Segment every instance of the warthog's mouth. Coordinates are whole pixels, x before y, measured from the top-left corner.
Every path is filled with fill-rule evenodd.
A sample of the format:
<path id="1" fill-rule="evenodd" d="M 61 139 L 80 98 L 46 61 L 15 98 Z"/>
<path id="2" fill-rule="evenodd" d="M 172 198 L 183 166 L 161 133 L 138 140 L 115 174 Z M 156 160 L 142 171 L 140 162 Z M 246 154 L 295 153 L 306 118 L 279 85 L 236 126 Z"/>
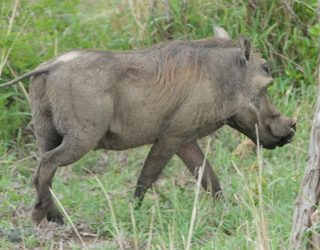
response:
<path id="1" fill-rule="evenodd" d="M 288 143 L 292 142 L 294 136 L 296 131 L 296 121 L 294 120 L 293 119 L 289 134 L 284 137 L 282 137 L 278 143 L 278 146 L 281 147 Z"/>
<path id="2" fill-rule="evenodd" d="M 292 142 L 295 132 L 293 131 L 292 131 L 286 136 L 281 138 L 279 142 L 278 141 L 278 146 L 281 147 L 288 143 Z"/>
<path id="3" fill-rule="evenodd" d="M 269 149 L 273 149 L 277 147 L 281 147 L 289 143 L 291 143 L 295 134 L 296 128 L 294 124 L 291 129 L 289 133 L 285 136 L 281 137 L 278 137 L 278 141 L 275 142 L 275 143 L 268 145 L 263 145 L 264 148 Z"/>

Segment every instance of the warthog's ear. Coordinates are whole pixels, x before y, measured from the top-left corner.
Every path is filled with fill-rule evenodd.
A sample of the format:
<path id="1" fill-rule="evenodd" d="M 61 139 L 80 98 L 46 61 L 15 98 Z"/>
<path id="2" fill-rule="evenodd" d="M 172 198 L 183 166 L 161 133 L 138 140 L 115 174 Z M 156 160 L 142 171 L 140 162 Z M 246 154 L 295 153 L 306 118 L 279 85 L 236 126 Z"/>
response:
<path id="1" fill-rule="evenodd" d="M 219 26 L 214 26 L 213 29 L 214 34 L 214 38 L 218 38 L 223 39 L 230 40 L 230 37 L 227 31 L 223 28 Z"/>
<path id="2" fill-rule="evenodd" d="M 241 51 L 240 56 L 240 62 L 241 66 L 245 66 L 249 60 L 250 59 L 251 49 L 251 42 L 246 38 L 240 37 L 239 42 L 240 47 Z"/>

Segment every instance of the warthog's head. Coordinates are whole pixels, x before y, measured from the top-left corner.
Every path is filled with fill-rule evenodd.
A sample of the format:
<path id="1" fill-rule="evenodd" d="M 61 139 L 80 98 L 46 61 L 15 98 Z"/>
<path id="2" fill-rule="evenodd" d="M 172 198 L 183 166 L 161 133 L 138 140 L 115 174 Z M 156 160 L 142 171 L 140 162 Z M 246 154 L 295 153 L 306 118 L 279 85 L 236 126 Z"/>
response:
<path id="1" fill-rule="evenodd" d="M 273 80 L 270 74 L 270 70 L 266 61 L 257 54 L 251 52 L 250 42 L 245 39 L 240 39 L 240 45 L 241 49 L 239 63 L 245 73 L 245 80 L 249 89 L 248 93 L 239 107 L 240 107 L 236 114 L 229 119 L 228 124 L 229 125 L 247 136 L 256 143 L 259 137 L 260 144 L 265 148 L 272 149 L 278 146 L 282 146 L 292 141 L 295 131 L 296 123 L 295 119 L 288 118 L 279 112 L 269 100 L 266 94 L 266 88 Z"/>

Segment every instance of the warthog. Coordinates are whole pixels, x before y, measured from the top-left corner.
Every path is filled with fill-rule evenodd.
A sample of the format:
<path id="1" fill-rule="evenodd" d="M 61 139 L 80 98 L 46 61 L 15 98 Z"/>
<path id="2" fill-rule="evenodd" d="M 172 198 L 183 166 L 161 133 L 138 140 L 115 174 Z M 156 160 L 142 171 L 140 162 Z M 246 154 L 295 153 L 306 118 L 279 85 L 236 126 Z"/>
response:
<path id="1" fill-rule="evenodd" d="M 35 70 L 1 86 L 8 86 L 31 76 L 30 95 L 34 131 L 41 154 L 39 166 L 34 177 L 34 183 L 38 196 L 32 215 L 34 221 L 38 223 L 45 217 L 51 221 L 63 223 L 62 217 L 54 203 L 49 189 L 52 184 L 52 179 L 58 167 L 68 165 L 78 160 L 92 149 L 122 150 L 148 144 L 153 144 L 139 176 L 134 196 L 140 205 L 147 190 L 155 181 L 174 154 L 178 155 L 193 174 L 197 175 L 197 169 L 205 160 L 205 168 L 202 183 L 203 187 L 215 196 L 221 191 L 219 181 L 210 164 L 206 161 L 196 140 L 212 133 L 224 125 L 228 125 L 246 135 L 256 143 L 258 135 L 261 144 L 264 148 L 271 149 L 291 142 L 295 129 L 295 121 L 284 116 L 271 104 L 266 95 L 266 88 L 272 81 L 267 63 L 261 56 L 252 52 L 250 42 L 242 37 L 237 43 L 227 39 L 216 39 L 212 38 L 196 41 L 175 41 L 159 44 L 147 49 L 123 52 L 85 50 L 68 52 L 40 65 Z"/>

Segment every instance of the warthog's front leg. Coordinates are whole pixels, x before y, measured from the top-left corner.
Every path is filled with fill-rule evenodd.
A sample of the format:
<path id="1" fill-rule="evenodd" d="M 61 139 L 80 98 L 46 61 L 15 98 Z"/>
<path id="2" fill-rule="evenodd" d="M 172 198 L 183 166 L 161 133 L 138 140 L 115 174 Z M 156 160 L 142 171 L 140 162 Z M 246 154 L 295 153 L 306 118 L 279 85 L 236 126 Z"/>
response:
<path id="1" fill-rule="evenodd" d="M 140 207 L 146 192 L 157 179 L 163 169 L 172 157 L 176 152 L 180 144 L 180 140 L 172 139 L 163 139 L 154 143 L 144 163 L 144 165 L 138 178 L 137 185 L 134 195 L 136 202 L 136 208 Z"/>
<path id="2" fill-rule="evenodd" d="M 183 161 L 193 175 L 197 178 L 198 178 L 199 167 L 203 165 L 204 161 L 205 161 L 205 168 L 202 180 L 202 185 L 204 189 L 211 192 L 213 196 L 217 196 L 221 193 L 221 189 L 217 175 L 216 175 L 208 161 L 206 160 L 205 159 L 203 154 L 201 150 L 196 141 L 187 144 L 183 144 L 179 149 L 177 153 L 177 154 Z"/>

